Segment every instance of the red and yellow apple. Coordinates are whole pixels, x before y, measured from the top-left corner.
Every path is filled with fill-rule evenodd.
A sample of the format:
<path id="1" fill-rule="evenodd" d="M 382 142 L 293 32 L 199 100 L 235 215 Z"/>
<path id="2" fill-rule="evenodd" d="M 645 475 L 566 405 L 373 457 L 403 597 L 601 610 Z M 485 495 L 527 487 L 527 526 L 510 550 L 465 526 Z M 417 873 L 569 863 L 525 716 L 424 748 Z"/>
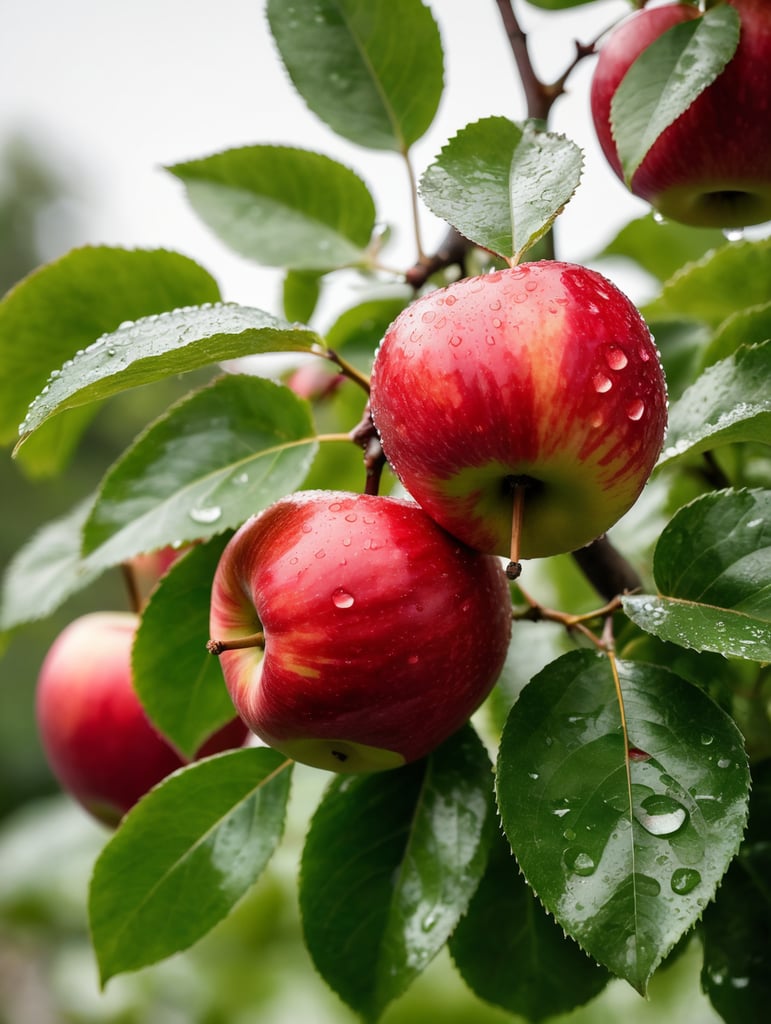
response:
<path id="1" fill-rule="evenodd" d="M 631 178 L 630 191 L 651 204 L 663 216 L 689 225 L 733 228 L 771 220 L 771 4 L 766 0 L 727 0 L 738 10 L 741 25 L 738 48 L 722 72 L 670 126 L 658 137 Z M 637 57 L 668 29 L 701 16 L 697 6 L 675 3 L 642 9 L 620 23 L 602 45 L 592 81 L 590 103 L 597 136 L 606 158 L 617 175 L 624 180 L 611 122 L 611 104 L 622 79 Z"/>
<path id="2" fill-rule="evenodd" d="M 662 446 L 666 419 L 666 388 L 658 354 L 646 324 L 629 299 L 603 275 L 578 265 L 544 260 L 464 280 L 422 295 L 394 320 L 377 351 L 372 373 L 371 412 L 386 457 L 411 496 L 445 529 L 476 550 L 512 556 L 512 533 L 517 532 L 519 556 L 529 558 L 577 550 L 603 533 L 631 507 L 646 482 Z M 515 506 L 522 515 L 515 531 Z"/>
<path id="3" fill-rule="evenodd" d="M 131 652 L 139 618 L 130 612 L 98 612 L 81 616 L 64 629 L 55 640 L 42 663 L 36 694 L 36 714 L 42 745 L 50 766 L 60 785 L 97 819 L 113 827 L 141 796 L 173 771 L 188 763 L 149 722 L 132 683 Z M 242 745 L 249 731 L 237 716 L 209 739 L 197 754 L 201 757 Z"/>
<path id="4" fill-rule="evenodd" d="M 246 522 L 226 546 L 214 577 L 210 618 L 211 650 L 219 655 L 228 690 L 240 716 L 263 741 L 296 760 L 330 771 L 349 773 L 389 769 L 423 757 L 461 727 L 489 693 L 498 678 L 507 652 L 511 626 L 511 599 L 500 561 L 474 552 L 450 537 L 412 501 L 343 492 L 314 491 L 291 494 Z"/>

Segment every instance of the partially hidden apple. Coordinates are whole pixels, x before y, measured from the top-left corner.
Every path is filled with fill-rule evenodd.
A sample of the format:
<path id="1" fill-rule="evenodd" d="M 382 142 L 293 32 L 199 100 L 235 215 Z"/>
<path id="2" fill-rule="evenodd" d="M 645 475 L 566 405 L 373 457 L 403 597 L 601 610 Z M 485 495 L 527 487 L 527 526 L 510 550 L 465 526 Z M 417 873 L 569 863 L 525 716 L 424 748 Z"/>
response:
<path id="1" fill-rule="evenodd" d="M 240 716 L 262 740 L 297 761 L 344 774 L 394 768 L 428 754 L 463 725 L 493 688 L 503 666 L 511 630 L 511 599 L 500 561 L 474 552 L 444 532 L 413 502 L 389 497 L 330 491 L 307 491 L 287 496 L 245 523 L 226 546 L 213 580 L 209 650 L 219 655 L 228 690 Z"/>
<path id="2" fill-rule="evenodd" d="M 766 0 L 727 0 L 738 10 L 741 25 L 738 48 L 724 70 L 670 126 L 659 136 L 632 176 L 630 191 L 652 205 L 662 216 L 693 226 L 735 228 L 771 220 L 771 4 Z M 592 80 L 590 102 L 597 138 L 614 173 L 624 179 L 611 124 L 611 103 L 622 80 L 635 59 L 668 29 L 701 16 L 699 9 L 689 4 L 675 3 L 636 11 L 616 27 L 602 45 Z"/>
<path id="3" fill-rule="evenodd" d="M 131 651 L 139 619 L 134 613 L 117 611 L 88 613 L 69 624 L 56 638 L 42 663 L 36 693 L 36 716 L 42 745 L 50 766 L 60 785 L 97 819 L 111 827 L 115 827 L 123 816 L 149 789 L 187 762 L 149 722 L 132 684 Z M 198 758 L 243 745 L 249 732 L 242 721 L 235 717 L 207 741 L 198 752 Z"/>
<path id="4" fill-rule="evenodd" d="M 422 295 L 394 320 L 377 351 L 372 372 L 371 413 L 387 459 L 411 496 L 448 531 L 476 550 L 510 556 L 518 573 L 518 560 L 572 551 L 592 541 L 613 525 L 636 501 L 661 450 L 666 422 L 666 388 L 657 350 L 645 322 L 630 300 L 603 275 L 579 265 L 543 260 L 464 280 Z"/>

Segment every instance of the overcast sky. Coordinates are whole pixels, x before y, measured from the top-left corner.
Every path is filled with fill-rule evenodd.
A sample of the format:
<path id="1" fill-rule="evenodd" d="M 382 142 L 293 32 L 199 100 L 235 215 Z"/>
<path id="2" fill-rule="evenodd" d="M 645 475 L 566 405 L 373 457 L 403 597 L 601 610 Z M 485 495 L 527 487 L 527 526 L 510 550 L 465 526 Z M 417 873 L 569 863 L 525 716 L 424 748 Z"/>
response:
<path id="1" fill-rule="evenodd" d="M 290 87 L 267 29 L 262 0 L 134 0 L 129 4 L 95 0 L 0 0 L 3 30 L 0 40 L 0 144 L 21 132 L 45 148 L 75 180 L 77 201 L 41 226 L 52 257 L 71 244 L 91 243 L 174 248 L 202 262 L 220 282 L 225 298 L 277 311 L 277 272 L 265 271 L 227 252 L 198 221 L 187 206 L 181 186 L 161 166 L 245 144 L 278 143 L 314 148 L 356 168 L 373 191 L 381 218 L 409 224 L 406 179 L 397 156 L 373 153 L 338 138 L 309 112 Z M 446 140 L 466 123 L 494 113 L 520 120 L 525 114 L 524 101 L 494 0 L 431 0 L 445 45 L 447 86 L 437 121 L 413 152 L 418 173 L 430 163 Z M 593 136 L 588 113 L 588 87 L 593 61 L 587 59 L 571 80 L 571 93 L 556 106 L 553 128 L 569 135 L 586 151 L 584 182 L 559 223 L 560 257 L 580 260 L 592 254 L 625 221 L 646 211 L 645 206 L 627 195 L 605 165 Z M 545 78 L 562 71 L 572 55 L 575 36 L 585 40 L 629 9 L 625 0 L 607 0 L 558 14 L 540 11 L 523 0 L 514 0 L 529 38 L 537 69 Z M 407 232 L 388 262 L 407 265 L 412 257 L 411 238 Z M 77 213 L 78 235 L 61 241 L 58 225 Z M 426 214 L 427 245 L 442 235 L 441 225 Z M 633 292 L 638 285 L 618 271 L 617 282 Z"/>

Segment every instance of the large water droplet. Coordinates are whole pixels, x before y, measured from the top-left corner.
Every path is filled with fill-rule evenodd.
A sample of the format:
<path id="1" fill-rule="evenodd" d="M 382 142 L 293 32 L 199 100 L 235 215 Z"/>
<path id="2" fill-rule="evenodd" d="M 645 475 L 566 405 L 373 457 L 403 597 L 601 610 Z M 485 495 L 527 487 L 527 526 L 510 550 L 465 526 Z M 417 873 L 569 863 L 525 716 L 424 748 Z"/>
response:
<path id="1" fill-rule="evenodd" d="M 741 227 L 731 227 L 723 229 L 723 234 L 727 241 L 732 242 L 737 242 L 744 239 L 744 229 Z"/>
<path id="2" fill-rule="evenodd" d="M 648 797 L 642 802 L 640 810 L 636 812 L 637 820 L 649 834 L 659 837 L 671 836 L 683 827 L 688 817 L 686 809 L 669 796 L 655 794 Z"/>
<path id="3" fill-rule="evenodd" d="M 679 895 L 684 895 L 692 891 L 701 881 L 701 876 L 696 870 L 689 868 L 679 868 L 672 873 L 670 884 L 672 891 Z"/>
<path id="4" fill-rule="evenodd" d="M 332 595 L 333 604 L 339 609 L 347 609 L 352 607 L 355 602 L 355 597 L 343 588 L 338 588 Z"/>
<path id="5" fill-rule="evenodd" d="M 609 346 L 605 351 L 606 362 L 610 368 L 617 371 L 625 368 L 628 363 L 628 358 L 625 352 L 619 346 Z"/>
<path id="6" fill-rule="evenodd" d="M 222 516 L 222 509 L 218 506 L 208 506 L 210 507 L 193 508 L 189 513 L 191 519 L 195 522 L 201 524 L 213 524 Z"/>
<path id="7" fill-rule="evenodd" d="M 631 401 L 628 405 L 626 411 L 628 418 L 633 421 L 639 421 L 643 416 L 645 409 L 644 402 L 639 398 Z"/>
<path id="8" fill-rule="evenodd" d="M 606 393 L 612 389 L 612 382 L 608 377 L 600 373 L 596 373 L 593 378 L 593 386 L 598 393 Z"/>
<path id="9" fill-rule="evenodd" d="M 424 932 L 430 932 L 435 926 L 439 917 L 435 911 L 431 911 L 423 917 L 421 924 L 421 927 Z"/>
<path id="10" fill-rule="evenodd" d="M 596 864 L 594 860 L 587 852 L 576 849 L 572 849 L 565 852 L 565 862 L 569 869 L 574 873 L 583 876 L 588 876 L 594 873 L 596 869 Z"/>

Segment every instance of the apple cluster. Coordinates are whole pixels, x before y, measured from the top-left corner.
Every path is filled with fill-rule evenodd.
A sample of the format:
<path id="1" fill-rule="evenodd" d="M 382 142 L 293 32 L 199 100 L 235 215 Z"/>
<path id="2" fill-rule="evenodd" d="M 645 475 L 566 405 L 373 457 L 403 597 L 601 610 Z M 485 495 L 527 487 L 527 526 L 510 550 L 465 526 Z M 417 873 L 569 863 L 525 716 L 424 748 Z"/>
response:
<path id="1" fill-rule="evenodd" d="M 260 739 L 297 761 L 336 772 L 365 772 L 395 767 L 425 756 L 456 731 L 482 703 L 499 677 L 509 647 L 511 624 L 509 581 L 520 572 L 519 560 L 575 550 L 605 532 L 635 502 L 661 450 L 666 419 L 666 389 L 658 354 L 646 324 L 628 298 L 600 273 L 570 264 L 547 260 L 471 278 L 423 294 L 395 319 L 375 353 L 369 407 L 385 455 L 410 498 L 318 491 L 291 494 L 246 522 L 225 547 L 213 581 L 209 649 L 219 656 L 226 684 L 239 715 Z"/>
<path id="2" fill-rule="evenodd" d="M 740 32 L 737 49 L 725 68 L 694 102 L 659 135 L 632 176 L 629 186 L 632 193 L 651 204 L 662 216 L 688 225 L 731 229 L 762 223 L 771 219 L 771 134 L 768 117 L 771 110 L 771 4 L 766 0 L 726 0 L 739 12 Z M 608 163 L 619 178 L 624 179 L 611 116 L 612 101 L 629 68 L 650 46 L 667 32 L 703 16 L 699 8 L 687 3 L 671 3 L 639 10 L 620 23 L 602 45 L 592 81 L 590 103 L 597 136 Z"/>

